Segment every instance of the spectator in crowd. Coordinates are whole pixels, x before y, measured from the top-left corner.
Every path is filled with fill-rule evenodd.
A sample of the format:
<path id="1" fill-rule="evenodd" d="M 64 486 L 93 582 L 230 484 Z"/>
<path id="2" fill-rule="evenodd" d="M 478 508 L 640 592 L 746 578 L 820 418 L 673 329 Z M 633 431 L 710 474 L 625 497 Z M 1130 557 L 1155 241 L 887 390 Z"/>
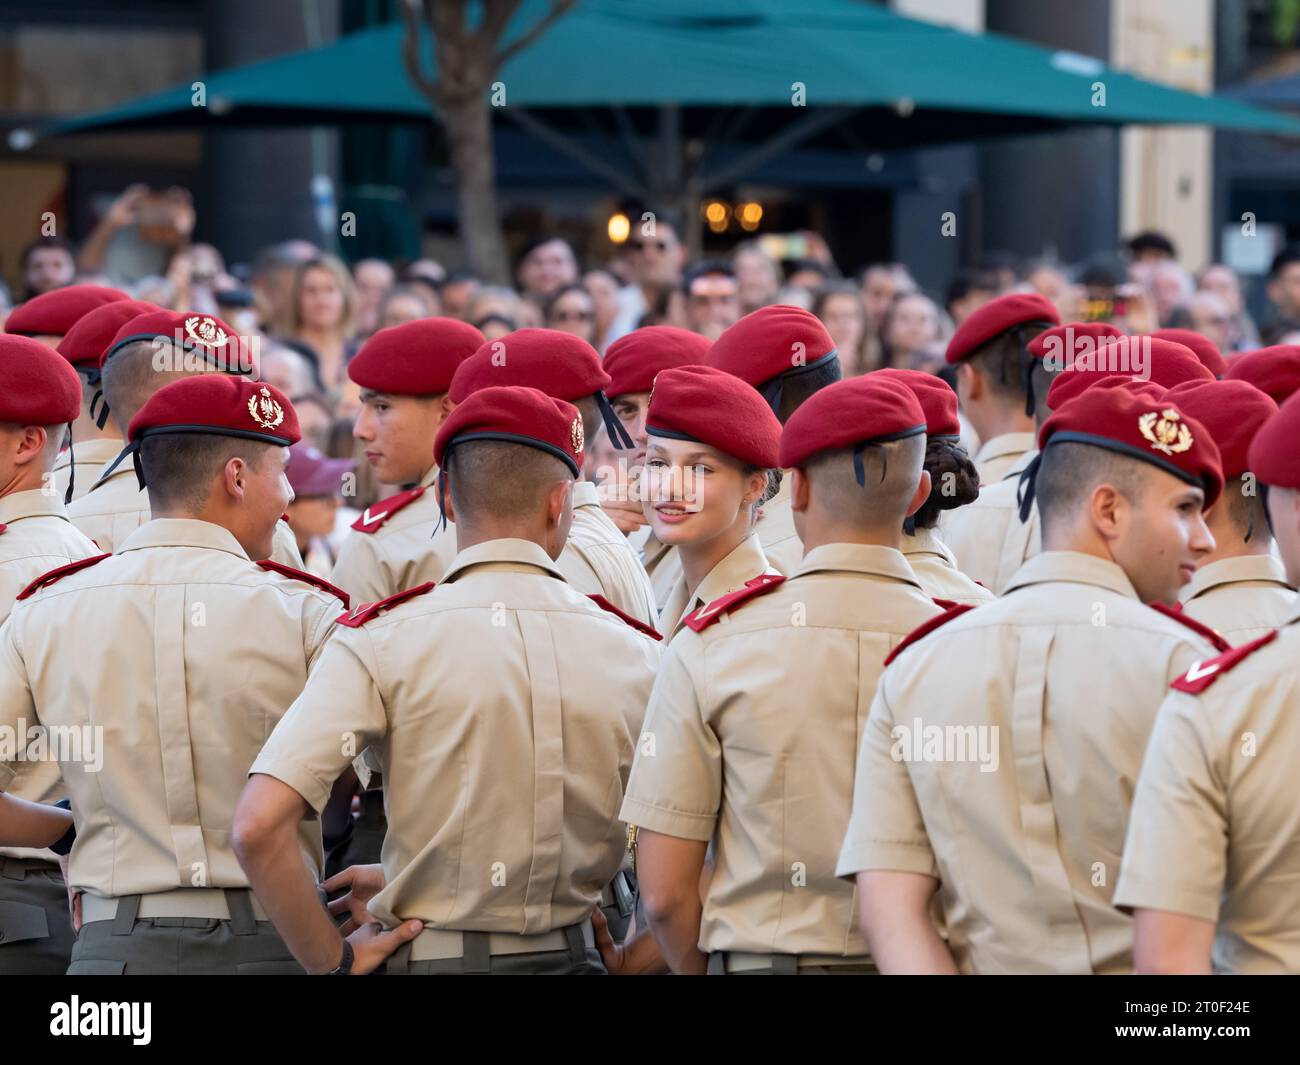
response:
<path id="1" fill-rule="evenodd" d="M 684 319 L 686 328 L 714 341 L 741 316 L 738 284 L 729 261 L 721 259 L 713 259 L 689 266 L 685 272 L 682 285 Z"/>
<path id="2" fill-rule="evenodd" d="M 1300 244 L 1290 244 L 1283 248 L 1273 259 L 1268 277 L 1267 294 L 1273 309 L 1272 317 L 1261 330 L 1261 338 L 1266 345 L 1276 344 L 1283 335 L 1300 330 Z"/>
<path id="3" fill-rule="evenodd" d="M 1001 295 L 1012 290 L 1020 281 L 1022 265 L 1020 257 L 1011 252 L 996 250 L 991 250 L 982 254 L 975 263 L 976 271 L 991 279 L 994 286 L 994 296 Z"/>
<path id="4" fill-rule="evenodd" d="M 949 285 L 945 305 L 955 327 L 960 326 L 972 312 L 999 294 L 999 279 L 995 273 L 975 268 L 965 268 L 958 271 Z"/>
<path id="5" fill-rule="evenodd" d="M 911 292 L 898 295 L 887 311 L 882 326 L 883 361 L 885 366 L 906 369 L 919 369 L 925 360 L 925 350 L 942 339 L 944 331 L 938 307 L 930 298 L 919 292 Z"/>
<path id="6" fill-rule="evenodd" d="M 596 312 L 595 301 L 585 287 L 577 283 L 562 285 L 544 304 L 544 323 L 547 328 L 576 335 L 594 346 L 596 330 Z"/>
<path id="7" fill-rule="evenodd" d="M 291 304 L 292 314 L 290 335 L 308 345 L 316 355 L 319 374 L 327 389 L 332 391 L 341 389 L 345 379 L 344 366 L 356 348 L 352 333 L 357 296 L 349 273 L 340 261 L 331 256 L 321 256 L 301 264 L 295 272 Z"/>
<path id="8" fill-rule="evenodd" d="M 386 295 L 395 283 L 395 273 L 389 262 L 376 258 L 366 258 L 355 263 L 352 271 L 354 285 L 357 293 L 356 328 L 358 338 L 364 338 L 380 327 L 381 316 L 380 309 Z"/>
<path id="9" fill-rule="evenodd" d="M 404 282 L 395 285 L 384 294 L 378 307 L 377 328 L 384 328 L 420 318 L 438 316 L 441 306 L 436 302 L 429 286 Z"/>
<path id="10" fill-rule="evenodd" d="M 254 297 L 250 290 L 241 286 L 217 289 L 214 294 L 217 317 L 226 322 L 241 336 L 253 336 L 261 333 L 261 326 Z"/>
<path id="11" fill-rule="evenodd" d="M 878 263 L 867 267 L 860 273 L 859 280 L 869 319 L 873 328 L 883 333 L 883 325 L 886 314 L 898 294 L 914 292 L 917 286 L 907 267 L 898 263 Z"/>
<path id="12" fill-rule="evenodd" d="M 443 282 L 440 292 L 444 315 L 469 322 L 472 305 L 481 287 L 481 281 L 475 276 L 465 273 L 453 273 Z"/>
<path id="13" fill-rule="evenodd" d="M 517 329 L 539 324 L 529 319 L 529 305 L 512 289 L 502 286 L 483 286 L 478 292 L 468 309 L 467 320 L 482 332 L 487 340 L 495 340 Z"/>
<path id="14" fill-rule="evenodd" d="M 607 342 L 627 334 L 642 324 L 648 313 L 655 320 L 667 314 L 666 298 L 680 283 L 687 252 L 680 237 L 683 232 L 681 220 L 672 212 L 652 211 L 650 221 L 636 223 L 629 243 L 632 281 L 619 291 L 619 312 L 609 332 Z"/>
<path id="15" fill-rule="evenodd" d="M 859 287 L 852 281 L 836 280 L 821 287 L 815 297 L 812 310 L 834 340 L 844 378 L 857 376 L 878 368 L 880 354 L 878 345 L 869 332 L 866 310 Z"/>
<path id="16" fill-rule="evenodd" d="M 607 336 L 618 310 L 618 298 L 619 280 L 607 269 L 595 269 L 589 271 L 583 276 L 582 283 L 594 301 L 595 312 L 594 347 L 603 353 L 608 342 Z"/>
<path id="17" fill-rule="evenodd" d="M 1167 261 L 1176 261 L 1177 255 L 1175 246 L 1165 234 L 1154 230 L 1148 230 L 1139 233 L 1129 240 L 1126 246 L 1131 260 L 1136 263 L 1153 263 Z"/>
<path id="18" fill-rule="evenodd" d="M 1056 308 L 1061 321 L 1072 321 L 1079 319 L 1079 290 L 1061 266 L 1048 262 L 1040 262 L 1030 265 L 1026 272 L 1026 280 L 1030 290 L 1036 292 L 1049 300 Z"/>
<path id="19" fill-rule="evenodd" d="M 71 245 L 64 239 L 52 236 L 38 238 L 26 246 L 19 260 L 23 286 L 20 303 L 37 295 L 72 283 L 77 270 L 76 259 Z"/>
<path id="20" fill-rule="evenodd" d="M 517 261 L 515 276 L 518 289 L 523 296 L 542 306 L 562 289 L 577 283 L 580 274 L 577 258 L 572 247 L 566 240 L 556 237 L 541 237 L 528 242 Z"/>
<path id="21" fill-rule="evenodd" d="M 257 302 L 263 329 L 270 335 L 283 335 L 291 332 L 293 315 L 293 294 L 296 272 L 300 264 L 313 260 L 320 255 L 319 249 L 306 241 L 290 240 L 267 246 L 259 251 L 254 259 L 249 279 L 249 285 Z M 140 298 L 151 298 L 141 294 Z"/>
<path id="22" fill-rule="evenodd" d="M 834 277 L 834 272 L 831 266 L 821 261 L 810 259 L 803 259 L 793 263 L 786 281 L 786 286 L 803 288 L 810 292 L 815 292 Z"/>
<path id="23" fill-rule="evenodd" d="M 1258 329 L 1245 307 L 1240 282 L 1235 272 L 1224 264 L 1211 264 L 1201 273 L 1198 283 L 1198 290 L 1212 292 L 1224 300 L 1232 320 L 1227 330 L 1231 345 L 1220 349 L 1224 352 L 1249 350 L 1262 346 Z"/>
<path id="24" fill-rule="evenodd" d="M 1170 327 L 1190 329 L 1208 338 L 1220 352 L 1232 352 L 1231 338 L 1234 320 L 1225 301 L 1215 292 L 1199 291 L 1193 293 L 1182 306 L 1175 308 L 1169 319 Z"/>
<path id="25" fill-rule="evenodd" d="M 747 241 L 737 245 L 732 254 L 732 267 L 738 286 L 741 316 L 776 302 L 781 282 L 781 273 L 778 263 L 765 253 L 756 241 Z"/>
<path id="26" fill-rule="evenodd" d="M 1147 283 L 1158 321 L 1162 327 L 1170 327 L 1175 309 L 1185 304 L 1195 290 L 1193 281 L 1189 273 L 1173 260 L 1164 259 L 1151 262 Z"/>

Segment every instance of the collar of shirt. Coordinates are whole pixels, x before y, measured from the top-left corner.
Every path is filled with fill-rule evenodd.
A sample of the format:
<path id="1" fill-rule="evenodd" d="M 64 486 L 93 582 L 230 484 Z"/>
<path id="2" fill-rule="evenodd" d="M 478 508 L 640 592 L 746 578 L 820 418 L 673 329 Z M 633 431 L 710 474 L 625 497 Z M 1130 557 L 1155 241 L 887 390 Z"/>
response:
<path id="1" fill-rule="evenodd" d="M 1015 574 L 1003 592 L 1004 597 L 1019 588 L 1041 583 L 1062 582 L 1087 584 L 1105 588 L 1118 594 L 1135 600 L 1139 597 L 1126 574 L 1116 563 L 1093 555 L 1070 551 L 1046 551 L 1028 560 Z"/>
<path id="2" fill-rule="evenodd" d="M 92 491 L 101 484 L 120 478 L 128 474 L 135 480 L 134 464 L 130 455 L 123 458 L 111 475 L 106 478 L 105 474 L 108 468 L 117 458 L 125 444 L 119 442 L 118 449 L 108 458 L 104 462 L 101 468 L 96 472 L 92 485 Z"/>
<path id="3" fill-rule="evenodd" d="M 1180 592 L 1180 602 L 1186 603 L 1214 588 L 1227 584 L 1251 581 L 1275 583 L 1289 589 L 1285 569 L 1280 561 L 1270 554 L 1232 557 L 1216 560 L 1198 568 L 1192 579 Z"/>
<path id="4" fill-rule="evenodd" d="M 889 578 L 910 584 L 921 590 L 921 586 L 902 552 L 893 548 L 877 545 L 842 543 L 821 545 L 807 552 L 802 563 L 794 574 L 794 578 L 817 572 L 854 572 Z"/>
<path id="5" fill-rule="evenodd" d="M 54 470 L 66 469 L 75 460 L 77 464 L 99 463 L 101 467 L 112 461 L 120 452 L 124 445 L 122 440 L 114 438 L 97 438 L 73 443 L 72 447 L 60 452 Z"/>
<path id="6" fill-rule="evenodd" d="M 123 554 L 132 550 L 159 547 L 191 547 L 223 551 L 248 560 L 248 555 L 231 532 L 224 527 L 204 520 L 183 518 L 161 518 L 148 521 L 130 534 L 119 546 L 116 553 Z"/>
<path id="7" fill-rule="evenodd" d="M 595 483 L 587 480 L 575 480 L 572 499 L 573 508 L 592 506 L 600 507 L 600 501 L 597 487 Z"/>
<path id="8" fill-rule="evenodd" d="M 47 493 L 44 489 L 32 489 L 13 493 L 0 497 L 0 524 L 9 524 L 24 518 L 39 516 L 54 516 L 66 519 L 66 513 L 60 492 Z"/>
<path id="9" fill-rule="evenodd" d="M 1000 434 L 981 444 L 974 461 L 978 465 L 991 459 L 1031 451 L 1036 445 L 1036 433 L 1027 431 Z"/>
<path id="10" fill-rule="evenodd" d="M 463 575 L 470 569 L 476 567 L 489 567 L 493 569 L 520 572 L 540 570 L 560 580 L 565 581 L 563 573 L 540 546 L 534 542 L 516 538 L 501 538 L 482 542 L 459 552 L 445 572 L 441 583 L 449 583 Z"/>
<path id="11" fill-rule="evenodd" d="M 957 569 L 955 556 L 939 538 L 932 529 L 924 529 L 918 528 L 912 536 L 904 535 L 901 540 L 901 551 L 906 558 L 915 555 L 931 555 L 940 559 L 948 568 Z"/>
<path id="12" fill-rule="evenodd" d="M 768 564 L 757 534 L 751 534 L 711 569 L 701 581 L 682 612 L 683 617 L 690 612 L 742 587 L 745 582 L 765 573 L 777 572 Z"/>

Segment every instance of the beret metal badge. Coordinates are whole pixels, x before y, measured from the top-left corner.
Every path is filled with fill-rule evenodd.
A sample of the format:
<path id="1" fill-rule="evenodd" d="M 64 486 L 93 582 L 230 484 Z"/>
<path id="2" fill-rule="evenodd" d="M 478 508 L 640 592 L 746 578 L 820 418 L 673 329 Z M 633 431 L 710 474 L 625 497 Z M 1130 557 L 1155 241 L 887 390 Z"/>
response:
<path id="1" fill-rule="evenodd" d="M 584 430 L 581 418 L 575 418 L 571 424 L 570 428 L 571 436 L 571 442 L 575 453 L 582 453 L 585 442 L 585 437 Z"/>
<path id="2" fill-rule="evenodd" d="M 1180 414 L 1174 409 L 1167 409 L 1159 413 L 1152 411 L 1141 416 L 1138 421 L 1139 429 L 1145 439 L 1149 442 L 1152 449 L 1168 455 L 1172 455 L 1188 451 L 1193 445 L 1193 436 L 1188 426 L 1180 420 Z"/>
<path id="3" fill-rule="evenodd" d="M 228 334 L 211 317 L 195 315 L 185 320 L 184 327 L 187 336 L 193 341 L 207 347 L 222 347 L 228 342 Z"/>
<path id="4" fill-rule="evenodd" d="M 279 426 L 284 421 L 284 411 L 280 404 L 272 397 L 267 388 L 263 386 L 258 393 L 250 397 L 247 405 L 249 413 L 255 423 L 265 430 L 271 430 Z"/>

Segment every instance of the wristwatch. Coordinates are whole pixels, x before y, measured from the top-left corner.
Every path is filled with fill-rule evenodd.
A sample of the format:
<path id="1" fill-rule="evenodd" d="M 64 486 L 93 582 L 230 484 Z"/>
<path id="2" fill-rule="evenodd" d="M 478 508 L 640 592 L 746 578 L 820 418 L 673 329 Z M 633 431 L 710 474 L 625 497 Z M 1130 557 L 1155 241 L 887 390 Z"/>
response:
<path id="1" fill-rule="evenodd" d="M 342 957 L 338 966 L 324 975 L 351 975 L 354 959 L 354 954 L 353 947 L 347 939 L 343 939 L 343 952 Z"/>

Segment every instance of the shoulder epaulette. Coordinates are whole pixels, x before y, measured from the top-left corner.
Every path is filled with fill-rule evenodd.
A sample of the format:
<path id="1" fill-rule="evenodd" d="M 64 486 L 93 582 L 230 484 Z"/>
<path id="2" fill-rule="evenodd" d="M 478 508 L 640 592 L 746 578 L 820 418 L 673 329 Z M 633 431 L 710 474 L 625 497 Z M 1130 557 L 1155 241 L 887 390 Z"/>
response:
<path id="1" fill-rule="evenodd" d="M 1258 638 L 1219 655 L 1196 663 L 1184 674 L 1172 682 L 1171 687 L 1175 690 L 1192 694 L 1199 694 L 1209 687 L 1220 676 L 1228 671 L 1255 651 L 1274 640 L 1278 634 L 1276 629 Z"/>
<path id="2" fill-rule="evenodd" d="M 588 598 L 604 610 L 613 614 L 632 627 L 656 640 L 663 640 L 662 635 L 656 630 L 639 619 L 621 610 L 602 595 L 598 594 L 589 594 Z"/>
<path id="3" fill-rule="evenodd" d="M 354 530 L 368 534 L 377 532 L 392 516 L 424 494 L 426 490 L 422 485 L 385 498 L 367 508 L 350 527 Z"/>
<path id="4" fill-rule="evenodd" d="M 1150 603 L 1150 607 L 1165 616 L 1181 623 L 1207 640 L 1220 652 L 1227 652 L 1233 649 L 1231 644 L 1212 628 L 1190 617 L 1183 612 L 1181 605 L 1177 607 L 1171 607 L 1163 603 Z"/>
<path id="5" fill-rule="evenodd" d="M 378 616 L 384 611 L 401 603 L 432 590 L 436 583 L 431 581 L 404 590 L 377 602 L 361 604 L 337 618 L 336 623 L 345 627 L 358 628 Z"/>
<path id="6" fill-rule="evenodd" d="M 718 620 L 723 613 L 730 612 L 745 602 L 772 591 L 786 580 L 785 576 L 778 574 L 763 574 L 746 582 L 742 588 L 729 593 L 686 615 L 681 621 L 694 632 L 700 632 Z"/>
<path id="7" fill-rule="evenodd" d="M 110 557 L 110 552 L 83 559 L 52 569 L 32 582 L 17 595 L 16 599 L 21 600 L 27 599 L 40 589 L 57 582 L 64 577 L 98 563 L 106 558 Z"/>
<path id="8" fill-rule="evenodd" d="M 286 565 L 270 559 L 265 559 L 255 563 L 262 569 L 276 572 L 284 576 L 302 581 L 315 586 L 339 598 L 346 609 L 350 607 L 350 597 L 347 592 L 318 576 L 309 572 Z"/>
<path id="9" fill-rule="evenodd" d="M 944 612 L 931 618 L 908 634 L 890 653 L 885 659 L 883 664 L 887 666 L 907 647 L 953 619 L 968 611 L 976 608 L 970 604 L 956 604 Z"/>

